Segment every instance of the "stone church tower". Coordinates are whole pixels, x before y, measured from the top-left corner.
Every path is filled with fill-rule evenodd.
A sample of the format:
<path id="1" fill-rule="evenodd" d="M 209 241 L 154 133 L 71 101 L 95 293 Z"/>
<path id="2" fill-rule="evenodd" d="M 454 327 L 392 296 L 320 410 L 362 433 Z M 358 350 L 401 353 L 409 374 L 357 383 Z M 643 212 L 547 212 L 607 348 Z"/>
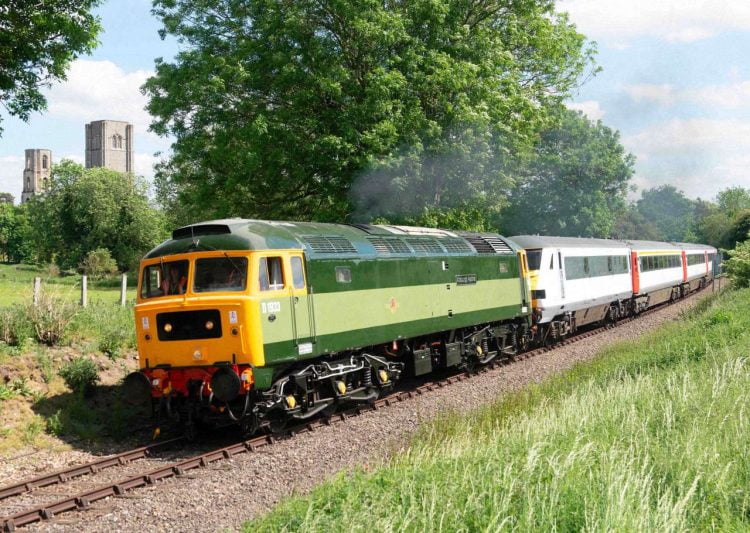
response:
<path id="1" fill-rule="evenodd" d="M 23 174 L 23 187 L 21 199 L 21 203 L 24 203 L 36 195 L 44 193 L 50 187 L 52 159 L 51 150 L 45 149 L 25 149 L 25 168 Z"/>
<path id="2" fill-rule="evenodd" d="M 92 121 L 85 126 L 85 168 L 102 167 L 125 173 L 134 173 L 133 158 L 133 125 L 126 122 L 109 120 Z"/>

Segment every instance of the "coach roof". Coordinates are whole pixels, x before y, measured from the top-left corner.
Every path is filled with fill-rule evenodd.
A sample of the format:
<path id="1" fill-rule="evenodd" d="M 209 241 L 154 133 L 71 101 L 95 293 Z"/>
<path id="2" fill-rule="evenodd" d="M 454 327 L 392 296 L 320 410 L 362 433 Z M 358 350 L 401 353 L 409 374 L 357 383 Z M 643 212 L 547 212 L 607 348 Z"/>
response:
<path id="1" fill-rule="evenodd" d="M 517 235 L 508 238 L 524 249 L 547 248 L 628 248 L 627 244 L 619 240 L 591 238 L 561 237 L 532 235 Z"/>

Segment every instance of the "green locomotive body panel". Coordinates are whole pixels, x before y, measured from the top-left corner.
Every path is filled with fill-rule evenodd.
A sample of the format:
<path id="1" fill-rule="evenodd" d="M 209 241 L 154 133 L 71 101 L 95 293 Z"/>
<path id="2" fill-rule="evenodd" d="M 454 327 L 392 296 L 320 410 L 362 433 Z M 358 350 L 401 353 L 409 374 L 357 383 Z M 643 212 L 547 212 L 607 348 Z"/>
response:
<path id="1" fill-rule="evenodd" d="M 203 250 L 250 250 L 254 251 L 299 250 L 304 252 L 307 289 L 305 295 L 253 294 L 261 310 L 261 329 L 265 366 L 283 365 L 323 355 L 480 324 L 514 319 L 529 320 L 528 291 L 523 278 L 515 245 L 494 234 L 479 234 L 394 226 L 345 225 L 232 219 L 205 222 L 175 230 L 173 237 L 150 252 L 146 258 Z"/>

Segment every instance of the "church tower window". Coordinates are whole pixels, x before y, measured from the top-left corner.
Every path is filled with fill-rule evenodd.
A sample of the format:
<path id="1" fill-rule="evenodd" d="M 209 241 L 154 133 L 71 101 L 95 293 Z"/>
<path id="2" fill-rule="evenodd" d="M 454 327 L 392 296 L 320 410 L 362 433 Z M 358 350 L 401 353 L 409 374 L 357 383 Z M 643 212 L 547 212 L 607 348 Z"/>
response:
<path id="1" fill-rule="evenodd" d="M 42 158 L 42 167 L 43 169 L 47 169 L 48 167 L 48 158 L 45 154 Z"/>

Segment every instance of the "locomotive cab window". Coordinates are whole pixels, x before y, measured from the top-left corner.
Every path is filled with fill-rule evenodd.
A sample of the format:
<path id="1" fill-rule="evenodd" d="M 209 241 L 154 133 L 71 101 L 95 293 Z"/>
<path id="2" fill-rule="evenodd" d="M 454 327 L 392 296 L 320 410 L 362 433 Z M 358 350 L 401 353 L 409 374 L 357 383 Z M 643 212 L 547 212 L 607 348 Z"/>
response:
<path id="1" fill-rule="evenodd" d="M 291 260 L 293 287 L 296 289 L 301 289 L 305 288 L 305 282 L 304 271 L 301 257 L 293 256 Z"/>
<path id="2" fill-rule="evenodd" d="M 284 288 L 284 277 L 281 257 L 261 257 L 259 264 L 259 285 L 261 291 L 280 290 Z"/>
<path id="3" fill-rule="evenodd" d="M 230 257 L 226 257 L 197 259 L 195 267 L 195 271 L 194 292 L 244 291 L 246 287 L 248 262 L 247 258 L 241 257 Z"/>
<path id="4" fill-rule="evenodd" d="M 171 295 L 177 295 L 184 294 L 187 288 L 188 264 L 187 260 L 164 262 L 151 265 L 144 268 L 142 280 L 141 293 L 141 298 L 150 298 Z"/>

